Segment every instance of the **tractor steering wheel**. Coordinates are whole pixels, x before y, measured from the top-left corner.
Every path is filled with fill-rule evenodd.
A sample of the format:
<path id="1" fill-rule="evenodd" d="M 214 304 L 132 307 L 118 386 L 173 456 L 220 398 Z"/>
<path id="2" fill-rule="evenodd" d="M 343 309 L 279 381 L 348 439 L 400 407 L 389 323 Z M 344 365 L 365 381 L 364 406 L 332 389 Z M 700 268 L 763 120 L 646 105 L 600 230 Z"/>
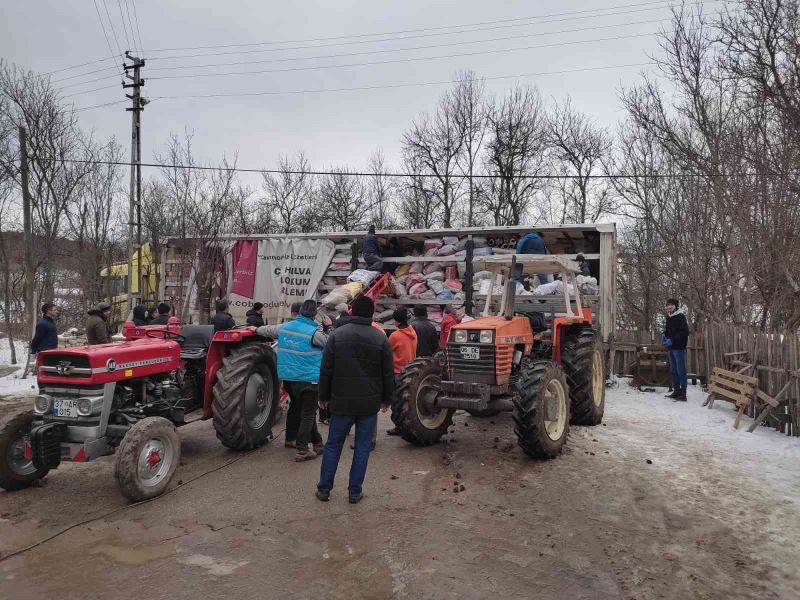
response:
<path id="1" fill-rule="evenodd" d="M 179 333 L 169 330 L 164 329 L 162 330 L 149 330 L 145 332 L 145 336 L 151 338 L 157 339 L 178 341 L 180 343 L 186 342 L 186 338 Z"/>

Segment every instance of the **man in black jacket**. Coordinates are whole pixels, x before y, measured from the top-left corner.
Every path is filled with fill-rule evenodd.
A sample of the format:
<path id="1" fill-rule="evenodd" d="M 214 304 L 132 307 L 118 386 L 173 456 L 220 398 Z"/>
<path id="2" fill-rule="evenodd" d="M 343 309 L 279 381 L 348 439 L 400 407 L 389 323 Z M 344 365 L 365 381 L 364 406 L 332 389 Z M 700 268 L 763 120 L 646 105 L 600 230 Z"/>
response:
<path id="1" fill-rule="evenodd" d="M 252 326 L 256 327 L 260 327 L 265 325 L 263 318 L 264 307 L 263 303 L 257 302 L 253 304 L 252 309 L 248 310 L 246 314 L 246 324 Z"/>
<path id="2" fill-rule="evenodd" d="M 162 302 L 157 305 L 158 316 L 153 319 L 148 325 L 167 325 L 169 320 L 169 315 L 171 308 L 169 304 Z"/>
<path id="3" fill-rule="evenodd" d="M 328 438 L 324 448 L 320 479 L 316 494 L 318 499 L 326 502 L 329 498 L 344 443 L 351 426 L 355 425 L 355 450 L 350 471 L 348 491 L 350 503 L 358 503 L 362 498 L 362 487 L 366 472 L 378 411 L 386 412 L 391 404 L 394 391 L 394 380 L 392 350 L 386 335 L 372 326 L 374 303 L 370 298 L 362 296 L 355 299 L 351 305 L 352 315 L 348 323 L 334 330 L 328 340 L 323 354 L 318 391 L 320 407 L 328 409 L 330 422 Z"/>
<path id="4" fill-rule="evenodd" d="M 424 305 L 416 305 L 413 310 L 414 318 L 411 324 L 417 335 L 417 346 L 416 357 L 430 357 L 438 350 L 439 342 L 439 334 L 434 325 L 428 318 L 427 307 Z"/>
<path id="5" fill-rule="evenodd" d="M 216 311 L 215 315 L 209 319 L 209 324 L 214 325 L 214 332 L 234 329 L 236 325 L 235 321 L 228 311 L 229 304 L 227 300 L 223 299 L 220 299 L 215 302 Z"/>
<path id="6" fill-rule="evenodd" d="M 668 350 L 668 357 L 673 383 L 673 392 L 666 396 L 676 401 L 686 401 L 687 376 L 685 360 L 689 333 L 688 322 L 686 316 L 686 306 L 679 308 L 679 303 L 677 299 L 668 299 L 665 306 L 666 318 L 666 324 L 662 339 Z"/>
<path id="7" fill-rule="evenodd" d="M 54 320 L 58 314 L 58 310 L 54 303 L 47 302 L 41 306 L 42 315 L 36 324 L 35 333 L 30 345 L 30 349 L 31 353 L 37 353 L 41 351 L 58 348 L 58 338 L 57 329 Z"/>

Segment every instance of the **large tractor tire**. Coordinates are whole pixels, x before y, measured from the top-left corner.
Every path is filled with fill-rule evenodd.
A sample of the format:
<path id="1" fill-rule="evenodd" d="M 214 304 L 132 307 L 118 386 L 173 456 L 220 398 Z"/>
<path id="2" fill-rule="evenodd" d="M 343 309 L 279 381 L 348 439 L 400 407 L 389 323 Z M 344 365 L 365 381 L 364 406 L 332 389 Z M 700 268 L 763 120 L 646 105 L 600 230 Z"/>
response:
<path id="1" fill-rule="evenodd" d="M 407 364 L 400 374 L 395 396 L 395 403 L 392 409 L 392 420 L 397 427 L 402 438 L 409 443 L 420 446 L 428 446 L 437 442 L 447 431 L 452 422 L 453 409 L 433 409 L 432 404 L 441 389 L 441 367 L 437 360 L 430 358 L 419 358 Z"/>
<path id="2" fill-rule="evenodd" d="M 605 383 L 605 358 L 600 337 L 594 329 L 587 326 L 567 331 L 561 353 L 562 363 L 566 373 L 571 403 L 572 424 L 593 426 L 602 423 L 604 411 Z"/>
<path id="3" fill-rule="evenodd" d="M 563 369 L 558 365 L 550 361 L 530 361 L 522 366 L 513 399 L 514 407 L 513 416 L 518 443 L 525 453 L 531 457 L 541 459 L 552 459 L 561 453 L 568 434 L 570 407 L 566 378 Z"/>
<path id="4" fill-rule="evenodd" d="M 33 462 L 30 441 L 31 424 L 34 418 L 32 410 L 25 410 L 9 415 L 0 422 L 0 488 L 9 491 L 17 491 L 28 487 L 35 481 L 43 478 L 50 470 L 46 467 L 36 468 Z"/>
<path id="5" fill-rule="evenodd" d="M 129 501 L 137 502 L 145 500 L 161 495 L 165 491 L 174 475 L 180 460 L 181 450 L 180 440 L 173 422 L 161 417 L 147 417 L 136 423 L 125 435 L 116 452 L 115 477 L 121 492 Z"/>
<path id="6" fill-rule="evenodd" d="M 248 343 L 234 349 L 223 360 L 223 365 L 217 372 L 217 380 L 213 388 L 213 424 L 218 438 L 226 448 L 234 450 L 248 450 L 262 446 L 271 436 L 271 428 L 277 412 L 280 389 L 277 373 L 277 363 L 275 354 L 271 347 L 264 343 Z"/>

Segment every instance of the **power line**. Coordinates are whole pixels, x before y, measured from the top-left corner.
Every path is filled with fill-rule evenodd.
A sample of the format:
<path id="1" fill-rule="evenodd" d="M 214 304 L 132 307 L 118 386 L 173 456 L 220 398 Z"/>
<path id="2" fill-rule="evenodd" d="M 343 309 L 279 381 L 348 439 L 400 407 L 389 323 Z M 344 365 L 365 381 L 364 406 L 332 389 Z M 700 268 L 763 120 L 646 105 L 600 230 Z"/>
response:
<path id="1" fill-rule="evenodd" d="M 279 73 L 331 69 L 404 63 L 457 58 L 487 54 L 493 54 L 522 51 L 536 49 L 559 47 L 583 44 L 631 39 L 651 36 L 655 33 L 646 33 L 621 36 L 545 44 L 536 45 L 514 48 L 486 50 L 437 56 L 432 56 L 396 59 L 381 61 L 370 61 L 358 63 L 349 63 L 333 65 L 298 67 L 279 69 L 253 70 L 236 72 L 208 73 L 151 77 L 150 80 L 178 79 L 224 76 L 232 76 Z"/>
<path id="2" fill-rule="evenodd" d="M 108 106 L 117 105 L 128 102 L 125 100 L 119 100 L 111 102 L 102 104 L 74 109 L 73 113 L 74 112 L 79 112 L 96 109 Z"/>
<path id="3" fill-rule="evenodd" d="M 93 1 L 101 27 L 109 49 L 114 60 L 116 68 L 122 71 L 121 66 L 118 64 L 115 56 L 104 24 L 97 4 L 97 0 L 93 0 Z"/>
<path id="4" fill-rule="evenodd" d="M 553 35 L 591 31 L 645 24 L 660 23 L 666 20 L 662 18 L 622 23 L 618 23 L 553 31 L 532 33 L 475 40 L 460 41 L 409 47 L 389 49 L 367 50 L 363 51 L 302 57 L 295 57 L 271 59 L 263 59 L 252 61 L 239 61 L 198 65 L 191 65 L 191 69 L 269 63 L 324 59 L 387 53 L 411 51 L 503 41 Z M 152 69 L 153 71 L 176 70 L 186 70 L 186 66 L 173 66 L 171 67 L 157 67 Z"/>
<path id="5" fill-rule="evenodd" d="M 259 42 L 197 46 L 147 49 L 147 53 L 185 50 L 242 47 L 261 45 L 268 45 L 361 38 L 445 30 L 515 22 L 549 18 L 559 16 L 567 16 L 601 12 L 623 8 L 628 8 L 652 5 L 662 5 L 654 8 L 665 8 L 681 5 L 673 0 L 658 0 L 629 4 L 617 5 L 601 8 L 588 9 L 534 16 L 522 17 L 490 21 L 483 21 L 457 25 L 452 25 L 371 33 L 311 38 L 265 42 Z M 708 4 L 726 0 L 707 0 Z M 689 4 L 699 4 L 702 0 L 697 0 Z M 608 16 L 594 14 L 593 16 Z"/>
<path id="6" fill-rule="evenodd" d="M 128 33 L 128 28 L 126 25 L 125 17 L 123 11 L 121 0 L 117 0 L 117 2 L 121 18 L 122 26 L 125 38 L 127 45 L 127 50 L 136 50 L 131 43 Z"/>
<path id="7" fill-rule="evenodd" d="M 413 177 L 417 178 L 434 177 L 434 173 L 391 173 L 359 172 L 343 170 L 315 171 L 290 171 L 274 169 L 261 169 L 219 166 L 219 167 L 162 163 L 138 163 L 143 167 L 169 169 L 270 174 L 365 177 L 393 177 L 402 178 Z M 714 175 L 698 173 L 667 173 L 574 175 L 560 174 L 514 175 L 518 179 L 534 179 L 563 180 L 579 178 L 591 179 L 678 179 L 696 177 L 704 177 L 723 178 L 730 177 L 781 176 L 776 173 L 744 172 L 734 172 Z M 36 160 L 48 160 L 52 162 L 59 162 L 113 166 L 132 166 L 131 162 L 76 159 L 48 159 L 40 157 Z M 497 179 L 500 175 L 481 174 L 473 175 L 473 179 Z"/>
<path id="8" fill-rule="evenodd" d="M 115 29 L 113 25 L 113 21 L 110 16 L 110 14 L 107 5 L 106 0 L 102 0 L 112 33 L 112 37 L 115 39 L 115 43 L 118 50 L 119 56 L 123 55 Z"/>
<path id="9" fill-rule="evenodd" d="M 139 25 L 138 12 L 137 12 L 135 0 L 131 0 L 131 4 L 133 7 L 134 16 L 136 25 L 136 31 L 138 36 L 140 52 L 141 50 L 143 53 L 143 45 Z"/>
<path id="10" fill-rule="evenodd" d="M 350 87 L 258 92 L 246 92 L 180 95 L 150 96 L 149 100 L 164 99 L 236 97 L 259 96 L 272 96 L 335 92 L 362 91 L 443 85 L 457 83 L 459 79 L 452 79 L 439 81 L 384 84 Z M 633 67 L 642 67 L 655 65 L 655 62 L 589 67 L 582 68 L 498 76 L 479 77 L 483 80 L 498 80 L 564 74 L 599 71 Z M 116 89 L 116 86 L 105 86 L 99 88 L 78 92 L 64 96 L 65 98 L 80 95 L 86 93 L 108 89 Z"/>
<path id="11" fill-rule="evenodd" d="M 109 50 L 113 53 L 109 56 L 94 60 L 65 67 L 51 71 L 42 73 L 44 75 L 52 75 L 61 72 L 73 69 L 96 64 L 104 62 L 110 60 L 115 60 L 115 56 L 106 36 L 106 40 L 108 44 Z M 95 8 L 97 8 L 96 0 L 94 0 Z M 98 11 L 98 17 L 100 17 L 99 9 Z M 105 36 L 105 29 L 104 34 Z"/>

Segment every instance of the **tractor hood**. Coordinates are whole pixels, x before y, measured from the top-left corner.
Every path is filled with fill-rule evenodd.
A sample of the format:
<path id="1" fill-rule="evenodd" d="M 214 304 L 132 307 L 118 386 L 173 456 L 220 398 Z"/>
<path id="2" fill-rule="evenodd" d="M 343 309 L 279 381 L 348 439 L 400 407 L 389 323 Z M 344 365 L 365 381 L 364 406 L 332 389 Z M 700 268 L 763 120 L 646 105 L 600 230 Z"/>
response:
<path id="1" fill-rule="evenodd" d="M 40 352 L 37 358 L 39 384 L 98 385 L 173 371 L 179 367 L 180 359 L 180 345 L 174 341 L 146 338 L 137 340 L 63 349 L 57 349 Z"/>
<path id="2" fill-rule="evenodd" d="M 523 344 L 527 345 L 533 343 L 533 336 L 529 318 L 522 316 L 516 316 L 509 320 L 500 316 L 489 316 L 487 317 L 480 317 L 474 320 L 458 324 L 453 326 L 452 330 L 467 330 L 471 331 L 486 330 L 493 330 L 495 342 L 501 344 Z"/>

